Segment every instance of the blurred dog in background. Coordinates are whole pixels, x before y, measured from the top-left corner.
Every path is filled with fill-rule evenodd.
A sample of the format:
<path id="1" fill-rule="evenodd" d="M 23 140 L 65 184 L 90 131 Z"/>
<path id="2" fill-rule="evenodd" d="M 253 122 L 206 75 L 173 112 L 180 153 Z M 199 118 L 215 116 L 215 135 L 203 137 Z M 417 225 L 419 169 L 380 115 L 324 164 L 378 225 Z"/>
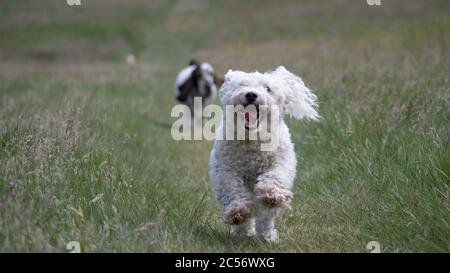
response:
<path id="1" fill-rule="evenodd" d="M 201 113 L 198 113 L 199 117 L 196 117 L 194 111 L 194 98 L 198 97 L 202 98 L 202 105 L 206 106 L 214 102 L 217 92 L 217 85 L 220 85 L 224 82 L 222 77 L 217 76 L 213 68 L 210 64 L 205 62 L 201 63 L 195 60 L 192 60 L 187 67 L 186 67 L 179 72 L 177 77 L 175 86 L 176 90 L 176 98 L 179 102 L 187 105 L 191 110 L 191 118 L 197 118 L 201 119 Z"/>

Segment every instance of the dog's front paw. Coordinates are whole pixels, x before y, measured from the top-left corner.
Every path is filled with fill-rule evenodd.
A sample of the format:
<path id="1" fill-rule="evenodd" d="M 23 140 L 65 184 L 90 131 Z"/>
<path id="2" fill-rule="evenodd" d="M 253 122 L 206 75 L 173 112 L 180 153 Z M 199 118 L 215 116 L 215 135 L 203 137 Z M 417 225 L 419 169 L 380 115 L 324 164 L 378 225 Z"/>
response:
<path id="1" fill-rule="evenodd" d="M 245 204 L 241 204 L 237 206 L 233 206 L 225 210 L 224 221 L 227 224 L 238 225 L 242 224 L 250 218 L 251 214 L 251 210 L 249 205 Z"/>
<path id="2" fill-rule="evenodd" d="M 256 194 L 256 198 L 262 202 L 266 207 L 272 208 L 279 207 L 283 207 L 290 208 L 290 202 L 293 196 L 292 192 L 282 189 L 271 187 L 265 187 L 257 189 Z"/>

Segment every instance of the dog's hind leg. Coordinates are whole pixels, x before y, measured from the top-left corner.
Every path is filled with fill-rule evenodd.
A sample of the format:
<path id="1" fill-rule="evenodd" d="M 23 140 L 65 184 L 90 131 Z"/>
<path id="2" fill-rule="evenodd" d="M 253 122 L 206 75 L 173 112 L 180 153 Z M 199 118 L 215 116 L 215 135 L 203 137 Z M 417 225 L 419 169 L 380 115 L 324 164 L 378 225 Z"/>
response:
<path id="1" fill-rule="evenodd" d="M 240 225 L 231 225 L 231 231 L 233 235 L 240 235 L 253 236 L 256 234 L 255 229 L 255 219 L 256 218 L 252 217 L 247 220 L 247 221 Z"/>
<path id="2" fill-rule="evenodd" d="M 275 221 L 281 212 L 282 209 L 278 208 L 273 208 L 269 209 L 261 204 L 257 204 L 255 209 L 256 219 L 256 233 L 267 241 L 272 242 L 278 242 L 278 233 L 275 227 Z"/>

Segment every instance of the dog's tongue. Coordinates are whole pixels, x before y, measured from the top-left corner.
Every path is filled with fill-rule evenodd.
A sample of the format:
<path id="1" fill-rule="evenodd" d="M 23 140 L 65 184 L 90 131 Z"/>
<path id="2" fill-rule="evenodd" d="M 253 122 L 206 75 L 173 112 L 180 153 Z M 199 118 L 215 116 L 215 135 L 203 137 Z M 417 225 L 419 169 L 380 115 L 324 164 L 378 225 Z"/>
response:
<path id="1" fill-rule="evenodd" d="M 256 122 L 257 120 L 257 114 L 253 112 L 245 112 L 245 119 L 248 124 L 252 124 Z"/>

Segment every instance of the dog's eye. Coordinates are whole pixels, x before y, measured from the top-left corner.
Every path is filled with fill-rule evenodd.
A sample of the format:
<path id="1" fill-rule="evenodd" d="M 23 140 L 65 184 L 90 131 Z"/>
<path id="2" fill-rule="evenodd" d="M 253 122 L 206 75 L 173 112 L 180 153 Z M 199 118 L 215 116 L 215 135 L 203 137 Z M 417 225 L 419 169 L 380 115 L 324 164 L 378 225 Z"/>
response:
<path id="1" fill-rule="evenodd" d="M 267 85 L 264 85 L 264 89 L 265 88 L 267 92 L 271 93 L 272 92 L 271 88 Z"/>

